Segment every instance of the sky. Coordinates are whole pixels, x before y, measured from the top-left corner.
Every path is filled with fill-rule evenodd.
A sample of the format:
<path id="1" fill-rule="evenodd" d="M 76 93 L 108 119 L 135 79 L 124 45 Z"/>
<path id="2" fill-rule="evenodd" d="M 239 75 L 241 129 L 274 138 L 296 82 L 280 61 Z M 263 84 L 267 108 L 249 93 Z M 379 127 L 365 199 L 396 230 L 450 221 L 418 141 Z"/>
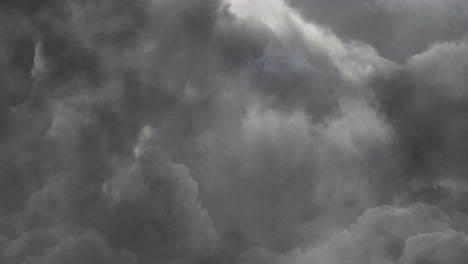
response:
<path id="1" fill-rule="evenodd" d="M 0 264 L 465 264 L 468 256 L 468 152 L 468 36 L 468 0 L 0 0 Z"/>

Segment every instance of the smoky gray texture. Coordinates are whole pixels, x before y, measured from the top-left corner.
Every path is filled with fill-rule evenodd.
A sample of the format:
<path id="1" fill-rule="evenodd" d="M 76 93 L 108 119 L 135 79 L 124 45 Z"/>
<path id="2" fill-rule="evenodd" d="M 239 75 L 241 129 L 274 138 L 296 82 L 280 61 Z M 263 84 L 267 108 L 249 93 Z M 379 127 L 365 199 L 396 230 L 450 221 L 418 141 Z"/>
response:
<path id="1" fill-rule="evenodd" d="M 0 263 L 11 264 L 160 264 L 208 263 L 237 264 L 362 264 L 465 264 L 468 250 L 468 184 L 465 140 L 468 94 L 468 5 L 462 0 L 283 1 L 279 0 L 68 0 L 0 1 Z"/>
<path id="2" fill-rule="evenodd" d="M 291 5 L 295 6 L 305 16 L 332 29 L 337 34 L 345 38 L 360 40 L 371 44 L 385 57 L 402 62 L 415 54 L 421 53 L 435 43 L 458 39 L 466 32 L 468 5 L 465 0 L 431 1 L 419 0 L 415 1 L 399 0 L 353 0 L 349 1 L 341 0 L 290 0 Z"/>

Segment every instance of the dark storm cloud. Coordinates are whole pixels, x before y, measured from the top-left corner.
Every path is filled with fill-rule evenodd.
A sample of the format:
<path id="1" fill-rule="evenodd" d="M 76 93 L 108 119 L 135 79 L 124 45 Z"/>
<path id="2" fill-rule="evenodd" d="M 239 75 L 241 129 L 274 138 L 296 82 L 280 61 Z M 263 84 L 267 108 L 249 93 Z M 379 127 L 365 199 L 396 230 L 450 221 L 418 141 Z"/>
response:
<path id="1" fill-rule="evenodd" d="M 30 28 L 27 22 L 18 15 L 10 15 L 7 13 L 2 13 L 2 25 L 1 29 L 2 35 L 2 42 L 6 44 L 2 46 L 1 52 L 2 62 L 2 75 L 0 79 L 2 83 L 1 96 L 2 100 L 1 104 L 8 106 L 15 106 L 27 100 L 31 91 L 33 81 L 30 72 L 33 65 L 34 53 L 34 44 Z"/>
<path id="2" fill-rule="evenodd" d="M 45 253 L 30 252 L 14 253 L 16 257 L 26 259 L 36 255 L 52 261 L 66 257 L 74 258 L 65 252 L 78 250 L 76 254 L 89 254 L 79 251 L 81 247 L 92 249 L 98 245 L 97 257 L 83 255 L 91 261 L 97 261 L 109 254 L 110 249 L 100 249 L 102 243 L 99 237 L 107 237 L 110 245 L 122 250 L 130 250 L 142 264 L 154 261 L 177 260 L 181 263 L 194 261 L 210 252 L 216 244 L 215 234 L 210 217 L 197 201 L 198 190 L 196 184 L 188 175 L 188 169 L 182 165 L 173 164 L 163 151 L 156 147 L 151 130 L 148 126 L 143 131 L 139 142 L 135 147 L 135 160 L 122 161 L 117 165 L 116 176 L 103 182 L 98 179 L 89 179 L 90 175 L 81 174 L 58 175 L 50 180 L 44 188 L 33 193 L 27 203 L 27 210 L 21 216 L 20 230 L 39 230 L 37 231 L 25 231 L 18 240 L 10 241 L 5 251 L 24 240 L 27 248 L 36 246 L 27 243 L 40 243 L 40 237 L 30 242 L 28 234 L 39 232 L 58 236 L 66 240 L 75 241 L 73 232 L 77 229 L 94 229 L 98 237 L 85 235 L 84 239 L 76 238 L 77 242 L 66 242 L 64 246 L 58 245 L 50 257 L 45 243 Z"/>
<path id="3" fill-rule="evenodd" d="M 285 250 L 303 242 L 314 243 L 333 233 L 337 226 L 344 226 L 372 204 L 391 200 L 394 182 L 387 180 L 389 173 L 397 171 L 391 132 L 367 102 L 367 79 L 374 74 L 385 73 L 393 68 L 393 64 L 375 55 L 372 48 L 360 43 L 344 43 L 328 32 L 313 24 L 308 23 L 280 1 L 251 3 L 242 1 L 232 6 L 233 12 L 240 17 L 259 21 L 270 29 L 275 39 L 270 42 L 263 56 L 253 68 L 247 68 L 249 77 L 235 83 L 240 88 L 232 91 L 226 90 L 219 113 L 220 118 L 212 128 L 200 136 L 197 142 L 206 154 L 200 157 L 201 162 L 190 166 L 200 183 L 204 204 L 209 208 L 222 241 L 227 242 L 221 246 L 243 249 L 253 245 L 261 245 L 280 250 Z M 294 75 L 304 78 L 294 85 L 288 83 L 294 81 Z M 265 11 L 265 17 L 254 17 L 261 9 Z M 388 186 L 388 192 L 383 192 L 381 184 Z"/>
<path id="4" fill-rule="evenodd" d="M 150 146 L 138 143 L 137 148 L 146 153 L 136 155 L 136 162 L 133 166 L 130 158 L 140 130 L 146 123 L 157 122 L 159 116 L 178 104 L 178 90 L 173 95 L 165 80 L 160 83 L 166 90 L 151 85 L 140 75 L 140 68 L 155 67 L 118 57 L 124 53 L 138 61 L 140 47 L 134 42 L 139 36 L 151 39 L 168 48 L 185 38 L 197 46 L 197 34 L 210 32 L 214 24 L 207 16 L 215 16 L 218 4 L 208 1 L 178 4 L 170 1 L 150 4 L 160 15 L 147 30 L 149 2 L 116 1 L 82 2 L 67 1 L 44 9 L 32 15 L 18 5 L 4 11 L 21 14 L 8 22 L 34 25 L 22 35 L 21 27 L 16 28 L 17 35 L 5 33 L 2 74 L 7 85 L 2 85 L 2 105 L 7 119 L 3 124 L 5 138 L 2 143 L 2 213 L 12 227 L 2 231 L 2 256 L 5 263 L 149 263 L 153 261 L 164 262 L 191 263 L 206 256 L 216 245 L 215 235 L 210 218 L 197 201 L 197 186 L 188 175 L 188 171 L 183 165 L 173 165 L 164 153 L 151 157 Z M 164 63 L 166 53 L 187 52 L 183 60 L 188 62 L 200 50 L 187 45 L 168 50 L 164 47 L 150 52 L 156 63 Z M 151 162 L 160 158 L 161 162 L 151 170 Z M 193 36 L 178 35 L 182 29 Z M 34 40 L 27 46 L 23 45 L 28 38 Z M 180 28 L 172 33 L 166 27 Z M 31 80 L 26 85 L 18 82 L 23 80 Z M 139 185 L 141 190 L 127 189 Z M 164 69 L 153 70 L 162 74 Z M 158 23 L 167 23 L 162 28 Z"/>
<path id="5" fill-rule="evenodd" d="M 118 252 L 112 249 L 100 234 L 93 231 L 88 231 L 82 234 L 67 236 L 57 235 L 56 229 L 55 230 L 34 231 L 26 233 L 19 239 L 11 242 L 9 246 L 4 251 L 4 259 L 5 263 L 25 263 L 29 264 L 44 263 L 56 264 L 61 263 L 106 263 L 127 264 L 137 263 L 136 258 L 130 253 L 126 251 Z"/>
<path id="6" fill-rule="evenodd" d="M 313 21 L 329 27 L 341 37 L 364 41 L 372 45 L 385 57 L 404 62 L 407 58 L 428 48 L 432 44 L 436 42 L 450 41 L 456 39 L 465 32 L 468 21 L 468 4 L 463 0 L 451 0 L 445 1 L 441 0 L 431 1 L 420 0 L 416 1 L 398 0 L 354 0 L 350 1 L 338 0 L 291 0 L 291 5 L 296 7 L 300 13 Z"/>
<path id="7" fill-rule="evenodd" d="M 466 41 L 442 42 L 461 38 L 461 23 L 466 20 L 463 1 L 436 1 L 419 5 L 403 1 L 352 2 L 334 9 L 344 16 L 327 16 L 333 2 L 310 1 L 311 10 L 298 1 L 284 1 L 133 0 L 69 1 L 4 1 L 0 4 L 2 24 L 0 58 L 1 81 L 0 96 L 0 260 L 8 264 L 103 263 L 306 263 L 317 261 L 334 264 L 367 262 L 416 264 L 425 261 L 457 263 L 466 245 L 467 220 L 462 202 L 466 195 L 462 138 L 466 79 Z M 446 208 L 447 216 L 436 207 L 413 203 L 421 201 Z M 376 30 L 362 21 L 375 16 Z M 331 31 L 303 18 L 299 13 L 331 28 Z M 390 59 L 409 60 L 402 64 L 380 57 L 379 53 Z M 350 19 L 349 7 L 361 15 Z M 409 34 L 411 30 L 425 37 L 419 39 Z M 389 207 L 382 204 L 407 205 L 403 208 Z"/>
<path id="8" fill-rule="evenodd" d="M 321 246 L 316 248 L 296 249 L 284 254 L 279 254 L 260 248 L 251 250 L 242 256 L 239 263 L 245 264 L 256 263 L 286 263 L 290 264 L 303 263 L 378 263 L 386 264 L 403 263 L 407 264 L 436 263 L 464 263 L 466 256 L 467 238 L 466 234 L 452 230 L 451 219 L 437 208 L 421 204 L 417 204 L 408 208 L 396 208 L 387 206 L 370 209 L 364 212 L 349 229 L 343 231 L 330 239 Z"/>
<path id="9" fill-rule="evenodd" d="M 447 205 L 457 201 L 456 210 L 461 210 L 460 206 L 465 207 L 458 200 L 466 194 L 465 186 L 467 166 L 465 160 L 467 156 L 466 149 L 463 143 L 467 128 L 464 121 L 467 111 L 466 104 L 467 100 L 466 91 L 468 67 L 468 46 L 466 38 L 458 41 L 441 43 L 436 44 L 426 51 L 410 58 L 404 67 L 388 80 L 378 81 L 375 88 L 382 110 L 395 128 L 403 151 L 406 156 L 406 165 L 407 174 L 414 178 L 422 179 L 422 185 L 415 184 L 415 189 L 431 189 L 434 184 L 439 190 L 439 197 L 430 196 L 425 199 L 436 198 Z"/>

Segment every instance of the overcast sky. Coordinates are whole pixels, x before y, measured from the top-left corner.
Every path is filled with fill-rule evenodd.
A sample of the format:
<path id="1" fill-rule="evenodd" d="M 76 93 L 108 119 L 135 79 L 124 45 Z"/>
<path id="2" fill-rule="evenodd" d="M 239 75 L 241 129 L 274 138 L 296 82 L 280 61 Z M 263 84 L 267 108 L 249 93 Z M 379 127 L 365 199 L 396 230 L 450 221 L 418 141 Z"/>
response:
<path id="1" fill-rule="evenodd" d="M 448 264 L 465 264 L 468 255 L 468 0 L 0 0 L 0 264 Z"/>

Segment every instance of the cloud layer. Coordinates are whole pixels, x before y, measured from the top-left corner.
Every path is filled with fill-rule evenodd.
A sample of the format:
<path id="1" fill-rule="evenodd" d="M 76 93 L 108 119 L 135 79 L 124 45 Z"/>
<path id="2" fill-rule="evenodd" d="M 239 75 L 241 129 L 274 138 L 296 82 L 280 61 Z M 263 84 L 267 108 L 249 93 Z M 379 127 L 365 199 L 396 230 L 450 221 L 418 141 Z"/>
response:
<path id="1" fill-rule="evenodd" d="M 468 72 L 468 7 L 464 1 L 355 0 L 351 1 L 170 0 L 28 1 L 1 1 L 0 6 L 0 247 L 0 263 L 13 264 L 100 263 L 106 264 L 193 263 L 281 264 L 318 263 L 328 264 L 357 263 L 391 264 L 462 263 L 467 257 L 468 237 L 466 158 L 464 143 Z"/>

